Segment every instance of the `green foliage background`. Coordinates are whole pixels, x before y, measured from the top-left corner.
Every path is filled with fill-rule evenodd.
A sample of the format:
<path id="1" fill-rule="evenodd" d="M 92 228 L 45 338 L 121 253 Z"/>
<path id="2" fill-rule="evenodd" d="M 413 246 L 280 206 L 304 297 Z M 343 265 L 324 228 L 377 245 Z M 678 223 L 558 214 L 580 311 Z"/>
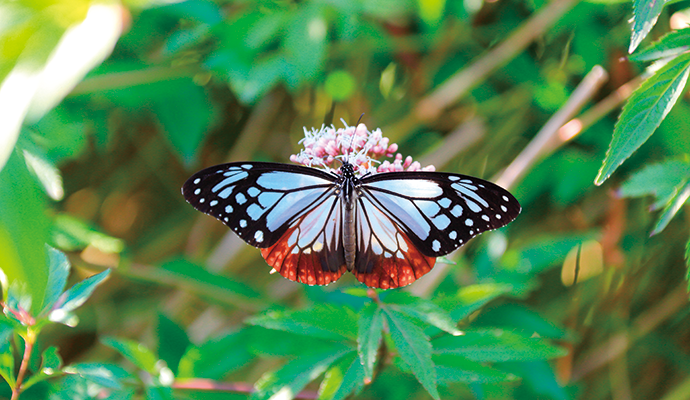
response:
<path id="1" fill-rule="evenodd" d="M 0 239 L 4 319 L 0 327 L 0 398 L 17 398 L 16 379 L 26 364 L 22 398 L 120 399 L 307 398 L 337 399 L 466 398 L 565 399 L 690 398 L 690 344 L 685 268 L 690 188 L 690 108 L 684 90 L 690 68 L 690 35 L 685 28 L 663 36 L 688 14 L 683 3 L 598 1 L 309 0 L 305 1 L 216 1 L 92 3 L 84 0 L 22 1 L 0 2 Z M 589 98 L 581 117 L 585 128 L 562 146 L 548 147 L 510 188 L 524 207 L 520 217 L 503 230 L 482 235 L 417 282 L 403 290 L 368 292 L 350 275 L 327 287 L 308 287 L 272 274 L 257 250 L 245 245 L 216 220 L 192 210 L 179 193 L 182 183 L 196 170 L 221 162 L 248 160 L 287 162 L 298 150 L 304 127 L 319 127 L 328 116 L 353 125 L 362 112 L 368 128 L 380 127 L 402 152 L 438 169 L 491 179 L 516 166 L 511 164 L 596 65 L 608 71 L 608 81 Z M 57 73 L 46 74 L 66 32 L 95 15 L 104 16 Z M 651 60 L 648 80 L 633 94 L 615 90 L 643 73 Z"/>

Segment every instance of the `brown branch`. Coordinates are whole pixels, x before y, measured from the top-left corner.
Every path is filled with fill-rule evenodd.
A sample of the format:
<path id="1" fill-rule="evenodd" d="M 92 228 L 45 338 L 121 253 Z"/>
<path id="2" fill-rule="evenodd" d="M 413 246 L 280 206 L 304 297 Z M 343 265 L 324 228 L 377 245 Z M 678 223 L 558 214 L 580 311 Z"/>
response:
<path id="1" fill-rule="evenodd" d="M 429 95 L 420 101 L 416 109 L 416 115 L 422 120 L 433 120 L 447 107 L 462 97 L 471 89 L 481 82 L 496 69 L 503 65 L 513 58 L 539 36 L 543 35 L 546 30 L 577 3 L 577 0 L 554 0 L 526 21 L 505 40 L 466 68 L 457 72 L 438 87 Z"/>

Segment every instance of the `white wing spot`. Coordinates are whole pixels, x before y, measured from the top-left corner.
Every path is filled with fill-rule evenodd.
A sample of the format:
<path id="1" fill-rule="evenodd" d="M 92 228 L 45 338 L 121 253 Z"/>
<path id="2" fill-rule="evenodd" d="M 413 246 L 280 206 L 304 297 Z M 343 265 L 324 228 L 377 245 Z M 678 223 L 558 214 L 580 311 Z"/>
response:
<path id="1" fill-rule="evenodd" d="M 243 204 L 247 201 L 246 196 L 242 193 L 238 193 L 235 198 L 238 204 L 242 205 Z"/>
<path id="2" fill-rule="evenodd" d="M 204 203 L 205 202 L 205 198 L 200 198 L 199 201 L 199 203 Z"/>
<path id="3" fill-rule="evenodd" d="M 261 193 L 260 190 L 255 187 L 250 187 L 247 191 L 247 192 L 251 197 L 255 197 Z"/>
<path id="4" fill-rule="evenodd" d="M 199 195 L 201 191 L 200 187 L 199 189 L 198 187 L 194 192 L 195 195 Z"/>
<path id="5" fill-rule="evenodd" d="M 451 214 L 456 217 L 457 217 L 461 216 L 463 212 L 463 208 L 459 205 L 456 204 L 451 210 Z"/>
<path id="6" fill-rule="evenodd" d="M 470 235 L 474 235 L 474 231 L 472 230 L 470 230 L 469 233 Z"/>
<path id="7" fill-rule="evenodd" d="M 450 239 L 455 240 L 457 237 L 457 232 L 455 231 L 451 231 L 448 236 L 449 236 Z"/>
<path id="8" fill-rule="evenodd" d="M 502 211 L 505 212 L 507 212 L 507 208 L 503 205 L 500 206 Z"/>
<path id="9" fill-rule="evenodd" d="M 502 218 L 500 214 L 496 214 L 495 218 L 500 220 Z"/>
<path id="10" fill-rule="evenodd" d="M 323 243 L 317 241 L 312 245 L 312 249 L 316 252 L 318 252 L 322 250 L 324 246 L 323 247 Z"/>
<path id="11" fill-rule="evenodd" d="M 468 218 L 467 220 L 466 218 L 465 225 L 469 227 L 473 226 L 474 223 L 473 220 Z"/>
<path id="12" fill-rule="evenodd" d="M 481 211 L 482 211 L 482 209 L 479 205 L 468 199 L 465 199 L 466 202 L 471 211 L 477 213 Z"/>
<path id="13" fill-rule="evenodd" d="M 194 184 L 198 184 L 201 180 L 201 178 L 196 178 L 193 182 Z"/>
<path id="14" fill-rule="evenodd" d="M 243 219 L 239 221 L 239 224 L 241 228 L 246 228 L 247 224 L 247 221 Z"/>
<path id="15" fill-rule="evenodd" d="M 456 176 L 449 176 L 449 180 L 453 181 L 457 181 L 460 180 L 460 177 Z"/>
<path id="16" fill-rule="evenodd" d="M 445 208 L 447 208 L 451 205 L 451 201 L 449 198 L 445 197 L 439 200 L 438 199 L 438 203 L 441 207 Z"/>
<path id="17" fill-rule="evenodd" d="M 438 252 L 440 249 L 440 242 L 438 240 L 434 240 L 432 243 L 432 249 L 434 252 Z"/>
<path id="18" fill-rule="evenodd" d="M 503 195 L 502 197 L 504 201 L 509 202 L 509 198 L 507 196 Z"/>
<path id="19" fill-rule="evenodd" d="M 489 216 L 485 215 L 482 215 L 481 218 L 486 221 L 490 221 L 490 220 Z"/>
<path id="20" fill-rule="evenodd" d="M 253 166 L 250 164 L 243 164 L 242 167 L 243 168 L 247 170 L 251 169 Z"/>
<path id="21" fill-rule="evenodd" d="M 227 205 L 225 208 L 225 212 L 229 214 L 233 212 L 233 207 L 231 205 Z"/>
<path id="22" fill-rule="evenodd" d="M 229 220 L 228 217 L 225 217 L 224 220 L 226 222 L 230 221 Z"/>
<path id="23" fill-rule="evenodd" d="M 255 232 L 254 239 L 259 243 L 263 242 L 264 237 L 263 232 L 259 230 Z"/>
<path id="24" fill-rule="evenodd" d="M 211 205 L 209 206 L 214 206 L 218 204 L 218 201 L 216 200 L 212 200 L 209 204 Z"/>

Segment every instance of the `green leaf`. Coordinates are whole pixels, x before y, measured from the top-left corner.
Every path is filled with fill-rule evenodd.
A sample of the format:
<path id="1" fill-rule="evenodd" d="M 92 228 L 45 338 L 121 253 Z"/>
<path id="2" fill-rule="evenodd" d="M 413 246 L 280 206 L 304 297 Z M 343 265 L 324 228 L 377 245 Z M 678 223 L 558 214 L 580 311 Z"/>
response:
<path id="1" fill-rule="evenodd" d="M 690 28 L 686 28 L 671 32 L 663 36 L 657 41 L 643 50 L 636 53 L 628 57 L 631 61 L 654 61 L 663 58 L 675 56 L 690 49 Z"/>
<path id="2" fill-rule="evenodd" d="M 65 254 L 58 250 L 48 247 L 49 265 L 49 269 L 48 282 L 47 286 L 41 314 L 48 312 L 57 301 L 62 294 L 65 288 L 70 271 L 70 264 Z"/>
<path id="3" fill-rule="evenodd" d="M 328 25 L 321 6 L 317 3 L 309 3 L 309 5 L 301 7 L 294 13 L 292 21 L 288 25 L 288 30 L 282 44 L 284 54 L 291 71 L 283 76 L 291 89 L 296 89 L 306 82 L 314 81 L 321 73 L 324 67 L 328 43 L 327 39 L 328 33 Z"/>
<path id="4" fill-rule="evenodd" d="M 0 229 L 0 267 L 5 278 L 1 280 L 4 298 L 9 306 L 8 295 L 12 287 L 17 301 L 21 301 L 28 312 L 36 316 L 41 310 L 49 275 L 48 258 L 45 245 L 48 235 L 48 221 L 45 215 L 45 197 L 29 173 L 24 163 L 17 154 L 13 153 L 4 168 L 0 172 Z"/>
<path id="5" fill-rule="evenodd" d="M 651 30 L 658 18 L 667 0 L 633 0 L 633 18 L 632 33 L 628 52 L 632 53 Z"/>
<path id="6" fill-rule="evenodd" d="M 557 340 L 572 340 L 571 334 L 522 304 L 510 303 L 504 303 L 491 308 L 483 313 L 473 320 L 473 327 L 495 327 L 508 328 L 526 336 L 530 336 L 535 334 L 542 338 Z"/>
<path id="7" fill-rule="evenodd" d="M 60 372 L 60 368 L 62 365 L 62 360 L 57 351 L 57 347 L 51 346 L 46 349 L 43 353 L 41 366 L 39 372 L 33 375 L 22 385 L 23 389 L 26 389 L 41 381 L 48 379 L 54 376 L 55 374 Z"/>
<path id="8" fill-rule="evenodd" d="M 141 369 L 155 376 L 158 374 L 158 360 L 151 350 L 141 343 L 127 339 L 118 339 L 110 337 L 102 338 L 103 343 L 119 352 L 128 360 Z"/>
<path id="9" fill-rule="evenodd" d="M 13 332 L 12 327 L 4 323 L 0 325 L 0 376 L 13 388 L 16 382 L 14 372 L 14 358 L 10 338 Z"/>
<path id="10" fill-rule="evenodd" d="M 258 329 L 253 327 L 236 332 L 228 334 L 209 340 L 198 347 L 189 347 L 179 361 L 178 372 L 177 376 L 181 378 L 191 378 L 222 379 L 228 374 L 244 366 L 251 361 L 254 356 L 249 352 L 248 345 Z"/>
<path id="11" fill-rule="evenodd" d="M 346 355 L 328 369 L 320 386 L 319 391 L 319 400 L 343 400 L 354 392 L 356 393 L 360 391 L 364 384 L 365 375 L 363 366 L 356 352 L 353 352 Z"/>
<path id="12" fill-rule="evenodd" d="M 680 190 L 675 194 L 662 213 L 657 224 L 653 230 L 650 235 L 651 236 L 655 235 L 661 232 L 668 224 L 673 217 L 680 209 L 686 202 L 690 196 L 690 181 Z"/>
<path id="13" fill-rule="evenodd" d="M 595 185 L 600 185 L 636 150 L 646 141 L 661 123 L 682 93 L 685 86 L 690 68 L 690 52 L 677 57 L 669 62 L 641 85 L 631 96 L 624 108 L 614 129 L 613 137 L 602 166 L 595 180 Z"/>
<path id="14" fill-rule="evenodd" d="M 391 307 L 402 313 L 427 323 L 453 335 L 462 333 L 457 328 L 457 324 L 445 310 L 428 300 L 422 299 L 405 292 L 397 291 L 385 297 L 384 303 L 394 305 Z"/>
<path id="15" fill-rule="evenodd" d="M 329 366 L 351 350 L 345 349 L 338 350 L 330 350 L 326 352 L 309 355 L 290 361 L 278 370 L 266 373 L 259 379 L 255 385 L 256 392 L 249 398 L 257 400 L 273 398 L 274 397 L 288 400 L 293 398 L 310 382 L 316 379 L 327 370 Z"/>
<path id="16" fill-rule="evenodd" d="M 458 290 L 457 295 L 444 297 L 436 301 L 442 308 L 449 311 L 452 319 L 458 321 L 465 318 L 482 307 L 490 301 L 506 293 L 510 293 L 511 285 L 492 283 L 486 284 L 478 284 L 464 287 Z"/>
<path id="17" fill-rule="evenodd" d="M 553 358 L 563 356 L 568 353 L 562 348 L 552 345 L 540 338 L 529 338 L 509 331 L 498 329 L 490 330 L 467 330 L 463 336 L 443 336 L 433 341 L 434 351 L 438 354 L 451 354 L 460 355 L 472 361 L 483 362 L 528 361 Z"/>
<path id="18" fill-rule="evenodd" d="M 259 316 L 248 318 L 245 322 L 249 324 L 262 326 L 269 329 L 282 330 L 308 336 L 312 336 L 325 339 L 343 339 L 354 340 L 358 337 L 355 329 L 357 320 L 356 315 L 349 307 L 341 306 L 317 305 L 309 309 L 297 311 L 271 311 Z"/>
<path id="19" fill-rule="evenodd" d="M 158 313 L 158 322 L 156 325 L 156 333 L 158 340 L 158 354 L 161 360 L 165 361 L 168 367 L 176 374 L 180 360 L 185 353 L 188 347 L 191 343 L 184 329 L 166 316 Z"/>
<path id="20" fill-rule="evenodd" d="M 348 349 L 352 350 L 354 347 L 351 342 L 341 340 L 333 341 L 317 338 L 319 337 L 300 335 L 286 331 L 267 329 L 257 326 L 251 328 L 251 336 L 246 339 L 244 344 L 251 353 L 258 355 L 272 357 L 293 357 L 326 352 L 334 350 Z"/>
<path id="21" fill-rule="evenodd" d="M 358 352 L 361 364 L 363 367 L 365 379 L 371 380 L 373 376 L 373 370 L 377 357 L 382 335 L 383 323 L 383 314 L 381 309 L 376 302 L 371 302 L 360 311 L 360 317 L 358 323 Z"/>
<path id="22" fill-rule="evenodd" d="M 652 208 L 652 210 L 661 208 L 669 204 L 690 178 L 690 163 L 680 160 L 673 160 L 649 165 L 641 170 L 636 172 L 622 184 L 617 193 L 622 197 L 640 197 L 648 195 L 654 195 L 656 200 Z"/>
<path id="23" fill-rule="evenodd" d="M 116 390 L 122 389 L 121 380 L 130 377 L 129 373 L 117 365 L 98 363 L 81 363 L 65 367 L 63 371 L 69 374 L 75 374 L 85 379 L 95 383 L 103 387 Z"/>
<path id="24" fill-rule="evenodd" d="M 185 260 L 175 260 L 166 263 L 161 266 L 156 273 L 163 280 L 203 297 L 213 299 L 223 304 L 235 304 L 256 306 L 261 304 L 261 294 L 255 290 L 248 284 L 225 276 L 212 273 L 200 266 Z"/>
<path id="25" fill-rule="evenodd" d="M 64 320 L 63 316 L 70 314 L 70 312 L 81 306 L 91 295 L 97 286 L 105 280 L 111 271 L 107 269 L 102 272 L 92 276 L 76 284 L 64 293 L 55 305 L 50 315 L 50 320 L 57 322 L 63 322 Z"/>
<path id="26" fill-rule="evenodd" d="M 433 360 L 436 366 L 437 377 L 439 384 L 446 384 L 459 382 L 466 383 L 496 383 L 510 381 L 514 381 L 518 379 L 515 375 L 489 367 L 455 354 L 437 354 L 433 356 Z"/>
<path id="27" fill-rule="evenodd" d="M 390 332 L 391 338 L 401 358 L 410 368 L 413 373 L 422 385 L 433 398 L 438 400 L 439 398 L 437 387 L 435 366 L 432 360 L 432 347 L 428 337 L 427 337 L 422 329 L 413 323 L 404 315 L 388 307 L 382 307 L 386 315 Z"/>
<path id="28" fill-rule="evenodd" d="M 82 250 L 88 246 L 92 246 L 106 253 L 121 253 L 124 249 L 124 242 L 120 239 L 112 237 L 102 233 L 85 223 L 67 214 L 59 214 L 54 218 L 51 233 L 52 244 L 66 251 L 75 251 Z"/>

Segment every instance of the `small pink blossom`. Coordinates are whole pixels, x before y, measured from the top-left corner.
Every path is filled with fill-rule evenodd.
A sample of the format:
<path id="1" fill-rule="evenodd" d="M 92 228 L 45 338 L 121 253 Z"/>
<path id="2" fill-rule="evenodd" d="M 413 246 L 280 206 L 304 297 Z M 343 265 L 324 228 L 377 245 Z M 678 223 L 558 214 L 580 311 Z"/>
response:
<path id="1" fill-rule="evenodd" d="M 332 167 L 336 160 L 345 159 L 354 166 L 359 176 L 385 172 L 418 171 L 435 171 L 434 165 L 422 168 L 420 163 L 412 160 L 410 156 L 406 157 L 403 163 L 403 155 L 395 152 L 399 149 L 397 143 L 389 144 L 390 139 L 383 137 L 380 127 L 370 132 L 364 124 L 360 124 L 356 127 L 349 126 L 343 121 L 345 127 L 336 130 L 334 126 L 327 127 L 323 126 L 318 130 L 314 129 L 309 131 L 305 128 L 305 137 L 300 142 L 304 148 L 297 154 L 290 157 L 292 162 L 312 167 L 321 167 L 329 171 L 339 173 L 340 164 L 336 168 Z M 395 157 L 393 162 L 378 160 L 383 157 Z M 377 168 L 374 164 L 380 164 Z"/>

